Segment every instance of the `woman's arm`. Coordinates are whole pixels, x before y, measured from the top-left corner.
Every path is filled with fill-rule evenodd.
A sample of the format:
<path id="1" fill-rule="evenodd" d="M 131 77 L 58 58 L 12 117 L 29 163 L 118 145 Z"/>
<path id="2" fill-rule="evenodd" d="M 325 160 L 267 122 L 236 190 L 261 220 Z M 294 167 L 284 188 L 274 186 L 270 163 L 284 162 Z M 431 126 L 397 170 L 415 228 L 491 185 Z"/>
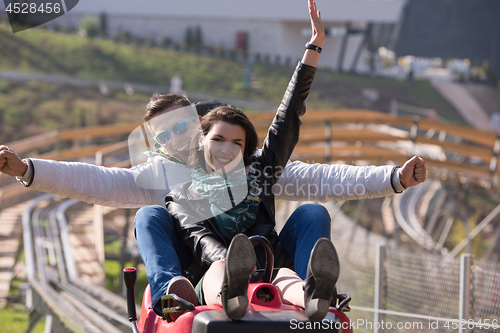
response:
<path id="1" fill-rule="evenodd" d="M 173 218 L 176 225 L 176 230 L 179 237 L 187 247 L 193 251 L 193 254 L 199 261 L 209 265 L 213 262 L 225 259 L 227 248 L 213 221 L 207 200 L 200 195 L 191 187 L 191 183 L 186 183 L 169 193 L 165 198 L 165 207 Z"/>
<path id="2" fill-rule="evenodd" d="M 312 34 L 311 38 L 309 42 L 310 44 L 321 48 L 325 40 L 324 27 L 321 18 L 321 13 L 317 10 L 316 3 L 312 0 L 308 0 L 310 18 L 311 22 Z M 305 64 L 316 68 L 319 57 L 319 52 L 310 49 L 306 49 L 301 62 Z"/>
<path id="3" fill-rule="evenodd" d="M 304 103 L 309 93 L 316 71 L 316 65 L 319 54 L 316 50 L 305 49 L 303 60 L 308 63 L 299 62 L 286 90 L 283 98 L 263 144 L 261 153 L 257 160 L 262 163 L 261 168 L 271 166 L 273 169 L 267 172 L 272 172 L 272 183 L 276 182 L 278 178 L 274 169 L 279 168 L 284 168 L 299 138 L 299 133 L 301 122 L 298 118 L 305 113 L 306 108 Z M 324 37 L 323 25 L 321 22 L 321 18 L 313 0 L 309 0 L 309 12 L 313 34 L 310 41 L 323 45 Z"/>

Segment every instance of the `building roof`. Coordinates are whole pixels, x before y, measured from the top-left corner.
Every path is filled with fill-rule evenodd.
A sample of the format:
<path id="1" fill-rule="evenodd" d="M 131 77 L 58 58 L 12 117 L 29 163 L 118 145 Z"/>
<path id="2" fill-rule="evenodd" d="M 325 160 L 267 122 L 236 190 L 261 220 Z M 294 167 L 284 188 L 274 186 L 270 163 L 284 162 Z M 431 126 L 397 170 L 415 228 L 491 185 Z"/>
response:
<path id="1" fill-rule="evenodd" d="M 307 10 L 307 2 L 303 0 L 250 0 L 246 1 L 224 0 L 185 0 L 181 1 L 165 0 L 149 0 L 145 1 L 127 0 L 80 0 L 72 11 L 98 14 L 102 12 L 113 14 L 151 16 L 200 17 L 208 18 L 243 19 L 288 20 L 294 21 L 298 20 L 302 21 L 308 19 Z M 355 21 L 392 22 L 398 21 L 404 4 L 404 0 L 317 0 L 317 4 L 322 13 L 324 21 L 342 21 L 351 20 Z"/>

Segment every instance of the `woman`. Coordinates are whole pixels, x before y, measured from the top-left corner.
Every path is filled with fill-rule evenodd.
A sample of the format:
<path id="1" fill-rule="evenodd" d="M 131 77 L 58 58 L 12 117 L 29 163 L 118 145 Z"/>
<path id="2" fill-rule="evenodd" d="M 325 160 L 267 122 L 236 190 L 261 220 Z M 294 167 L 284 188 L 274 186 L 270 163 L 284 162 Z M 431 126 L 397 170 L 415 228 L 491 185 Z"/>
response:
<path id="1" fill-rule="evenodd" d="M 193 182 L 185 184 L 169 194 L 166 199 L 166 207 L 178 225 L 178 234 L 199 262 L 210 267 L 202 283 L 205 299 L 208 304 L 221 304 L 229 317 L 234 320 L 241 319 L 245 312 L 248 301 L 246 297 L 246 285 L 256 263 L 252 247 L 247 238 L 239 233 L 264 235 L 273 245 L 279 266 L 287 260 L 290 268 L 290 252 L 303 252 L 306 256 L 305 260 L 294 257 L 295 270 L 313 274 L 316 265 L 309 263 L 309 256 L 329 258 L 324 264 L 328 264 L 327 284 L 322 276 L 316 286 L 324 287 L 325 291 L 315 295 L 314 286 L 309 296 L 322 299 L 321 306 L 314 306 L 308 311 L 310 297 L 304 301 L 308 317 L 315 320 L 326 315 L 324 303 L 330 304 L 338 274 L 338 260 L 334 247 L 328 239 L 317 242 L 322 236 L 329 237 L 329 230 L 320 230 L 312 235 L 305 235 L 298 241 L 280 242 L 274 228 L 275 224 L 273 187 L 278 178 L 275 171 L 284 168 L 299 138 L 300 118 L 305 112 L 304 103 L 314 76 L 319 55 L 318 49 L 323 45 L 324 33 L 320 15 L 313 0 L 309 0 L 309 9 L 313 33 L 309 44 L 313 46 L 305 51 L 302 61 L 298 65 L 260 152 L 255 154 L 257 139 L 255 129 L 243 112 L 233 107 L 219 107 L 209 112 L 200 122 L 204 137 L 193 139 L 200 142 L 199 152 L 191 161 Z M 244 199 L 235 194 L 241 184 L 248 190 Z M 329 225 L 329 215 L 323 214 L 317 217 L 322 220 L 318 225 Z M 236 167 L 240 157 L 244 162 L 244 172 Z M 221 285 L 224 278 L 220 298 L 217 285 Z M 307 283 L 313 283 L 313 277 Z M 306 283 L 306 290 L 311 290 Z"/>
<path id="2" fill-rule="evenodd" d="M 298 109 L 288 108 L 287 114 L 281 114 L 279 110 L 260 154 L 255 155 L 257 135 L 253 126 L 244 113 L 233 107 L 219 107 L 208 113 L 201 121 L 201 127 L 204 135 L 203 139 L 194 138 L 201 143 L 197 153 L 190 160 L 193 182 L 185 184 L 167 196 L 167 208 L 178 224 L 178 233 L 198 261 L 210 265 L 202 284 L 205 303 L 222 305 L 230 319 L 239 320 L 244 314 L 248 303 L 246 292 L 249 278 L 255 267 L 256 259 L 252 245 L 242 233 L 263 235 L 279 247 L 274 227 L 274 214 L 270 213 L 274 206 L 272 187 L 276 182 L 271 175 L 266 176 L 264 170 L 276 168 L 286 162 L 298 138 Z M 316 237 L 309 242 L 315 247 L 296 249 L 312 255 L 308 262 L 296 262 L 296 267 L 307 266 L 308 283 L 306 287 L 307 297 L 296 305 L 303 305 L 310 320 L 321 320 L 328 310 L 339 271 L 338 258 L 332 243 L 326 237 L 320 240 Z M 282 251 L 277 256 L 282 261 L 288 254 Z M 240 160 L 244 162 L 244 169 L 237 168 Z M 299 290 L 298 297 L 304 298 L 304 292 Z M 292 243 L 287 246 L 297 248 L 299 244 Z M 242 187 L 245 191 L 244 198 L 240 195 Z M 219 292 L 218 285 L 222 285 L 221 296 Z"/>
<path id="3" fill-rule="evenodd" d="M 279 139 L 286 133 L 297 133 L 298 128 L 294 126 L 293 116 L 274 121 L 263 149 L 260 154 L 255 155 L 257 136 L 254 127 L 242 111 L 233 107 L 219 107 L 210 112 L 203 118 L 201 125 L 204 136 L 200 141 L 200 147 L 197 154 L 190 159 L 193 181 L 168 194 L 166 207 L 178 224 L 177 232 L 187 247 L 193 250 L 193 254 L 200 264 L 206 264 L 210 267 L 202 283 L 205 301 L 209 304 L 217 304 L 222 305 L 231 319 L 239 319 L 244 315 L 247 303 L 246 296 L 246 285 L 256 263 L 254 251 L 247 238 L 239 233 L 263 235 L 273 243 L 277 253 L 278 265 L 289 262 L 285 265 L 291 266 L 288 252 L 281 250 L 274 228 L 274 200 L 272 187 L 275 183 L 274 177 L 263 170 L 276 168 L 286 161 L 293 148 L 293 135 L 288 135 L 286 142 Z M 330 241 L 326 238 L 326 242 L 320 242 L 317 252 L 322 253 L 319 257 L 329 259 L 316 267 L 327 268 L 327 283 L 330 287 L 325 300 L 330 304 L 338 274 L 338 258 Z M 309 257 L 311 246 L 300 248 L 298 243 L 288 241 L 284 247 L 304 252 Z M 294 262 L 298 270 L 307 269 L 308 277 L 312 274 L 311 267 L 307 268 L 313 261 Z M 327 215 L 319 215 L 318 227 L 331 223 Z M 217 286 L 221 284 L 224 275 L 227 282 L 221 300 Z M 313 246 L 320 237 L 314 235 L 312 239 L 303 240 Z M 279 134 L 275 135 L 270 132 L 274 129 Z M 226 258 L 229 265 L 224 265 Z M 311 258 L 315 257 L 314 250 Z"/>

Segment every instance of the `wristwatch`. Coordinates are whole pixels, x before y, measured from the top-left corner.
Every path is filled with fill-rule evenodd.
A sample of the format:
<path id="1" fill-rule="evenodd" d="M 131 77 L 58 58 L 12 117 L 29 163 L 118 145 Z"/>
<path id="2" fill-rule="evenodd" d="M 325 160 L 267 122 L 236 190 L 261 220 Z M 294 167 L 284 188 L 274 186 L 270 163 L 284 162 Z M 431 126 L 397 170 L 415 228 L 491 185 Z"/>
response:
<path id="1" fill-rule="evenodd" d="M 305 49 L 308 49 L 316 51 L 319 53 L 321 53 L 322 52 L 322 48 L 318 46 L 311 44 L 308 42 L 305 45 Z"/>

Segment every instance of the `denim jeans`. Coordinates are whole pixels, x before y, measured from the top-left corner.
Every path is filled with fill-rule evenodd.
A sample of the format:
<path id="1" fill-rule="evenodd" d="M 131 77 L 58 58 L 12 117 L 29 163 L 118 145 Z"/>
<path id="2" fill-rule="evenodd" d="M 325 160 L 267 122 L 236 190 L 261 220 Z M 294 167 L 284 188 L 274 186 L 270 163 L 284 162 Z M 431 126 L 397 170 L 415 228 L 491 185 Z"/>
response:
<path id="1" fill-rule="evenodd" d="M 145 265 L 151 292 L 151 301 L 153 305 L 165 294 L 170 279 L 181 274 L 191 264 L 191 257 L 187 249 L 177 235 L 174 222 L 171 216 L 165 208 L 160 206 L 146 206 L 138 210 L 135 219 L 135 235 L 142 260 Z M 314 204 L 307 204 L 299 207 L 289 218 L 279 235 L 280 242 L 284 248 L 294 261 L 295 270 L 302 279 L 306 279 L 307 266 L 312 248 L 317 240 L 322 237 L 330 238 L 330 217 L 327 210 L 323 206 Z"/>
<path id="2" fill-rule="evenodd" d="M 134 231 L 140 255 L 145 266 L 151 292 L 151 304 L 155 305 L 160 298 L 166 294 L 168 283 L 173 277 L 181 275 L 190 264 L 192 260 L 187 249 L 176 233 L 175 223 L 166 208 L 156 205 L 151 206 L 146 206 L 139 209 L 135 217 Z"/>
<path id="3" fill-rule="evenodd" d="M 330 239 L 331 221 L 330 216 L 326 208 L 317 204 L 306 204 L 298 207 L 289 218 L 279 234 L 280 241 L 283 247 L 294 261 L 294 269 L 301 279 L 305 280 L 307 273 L 307 267 L 312 249 L 318 239 L 324 237 Z"/>

